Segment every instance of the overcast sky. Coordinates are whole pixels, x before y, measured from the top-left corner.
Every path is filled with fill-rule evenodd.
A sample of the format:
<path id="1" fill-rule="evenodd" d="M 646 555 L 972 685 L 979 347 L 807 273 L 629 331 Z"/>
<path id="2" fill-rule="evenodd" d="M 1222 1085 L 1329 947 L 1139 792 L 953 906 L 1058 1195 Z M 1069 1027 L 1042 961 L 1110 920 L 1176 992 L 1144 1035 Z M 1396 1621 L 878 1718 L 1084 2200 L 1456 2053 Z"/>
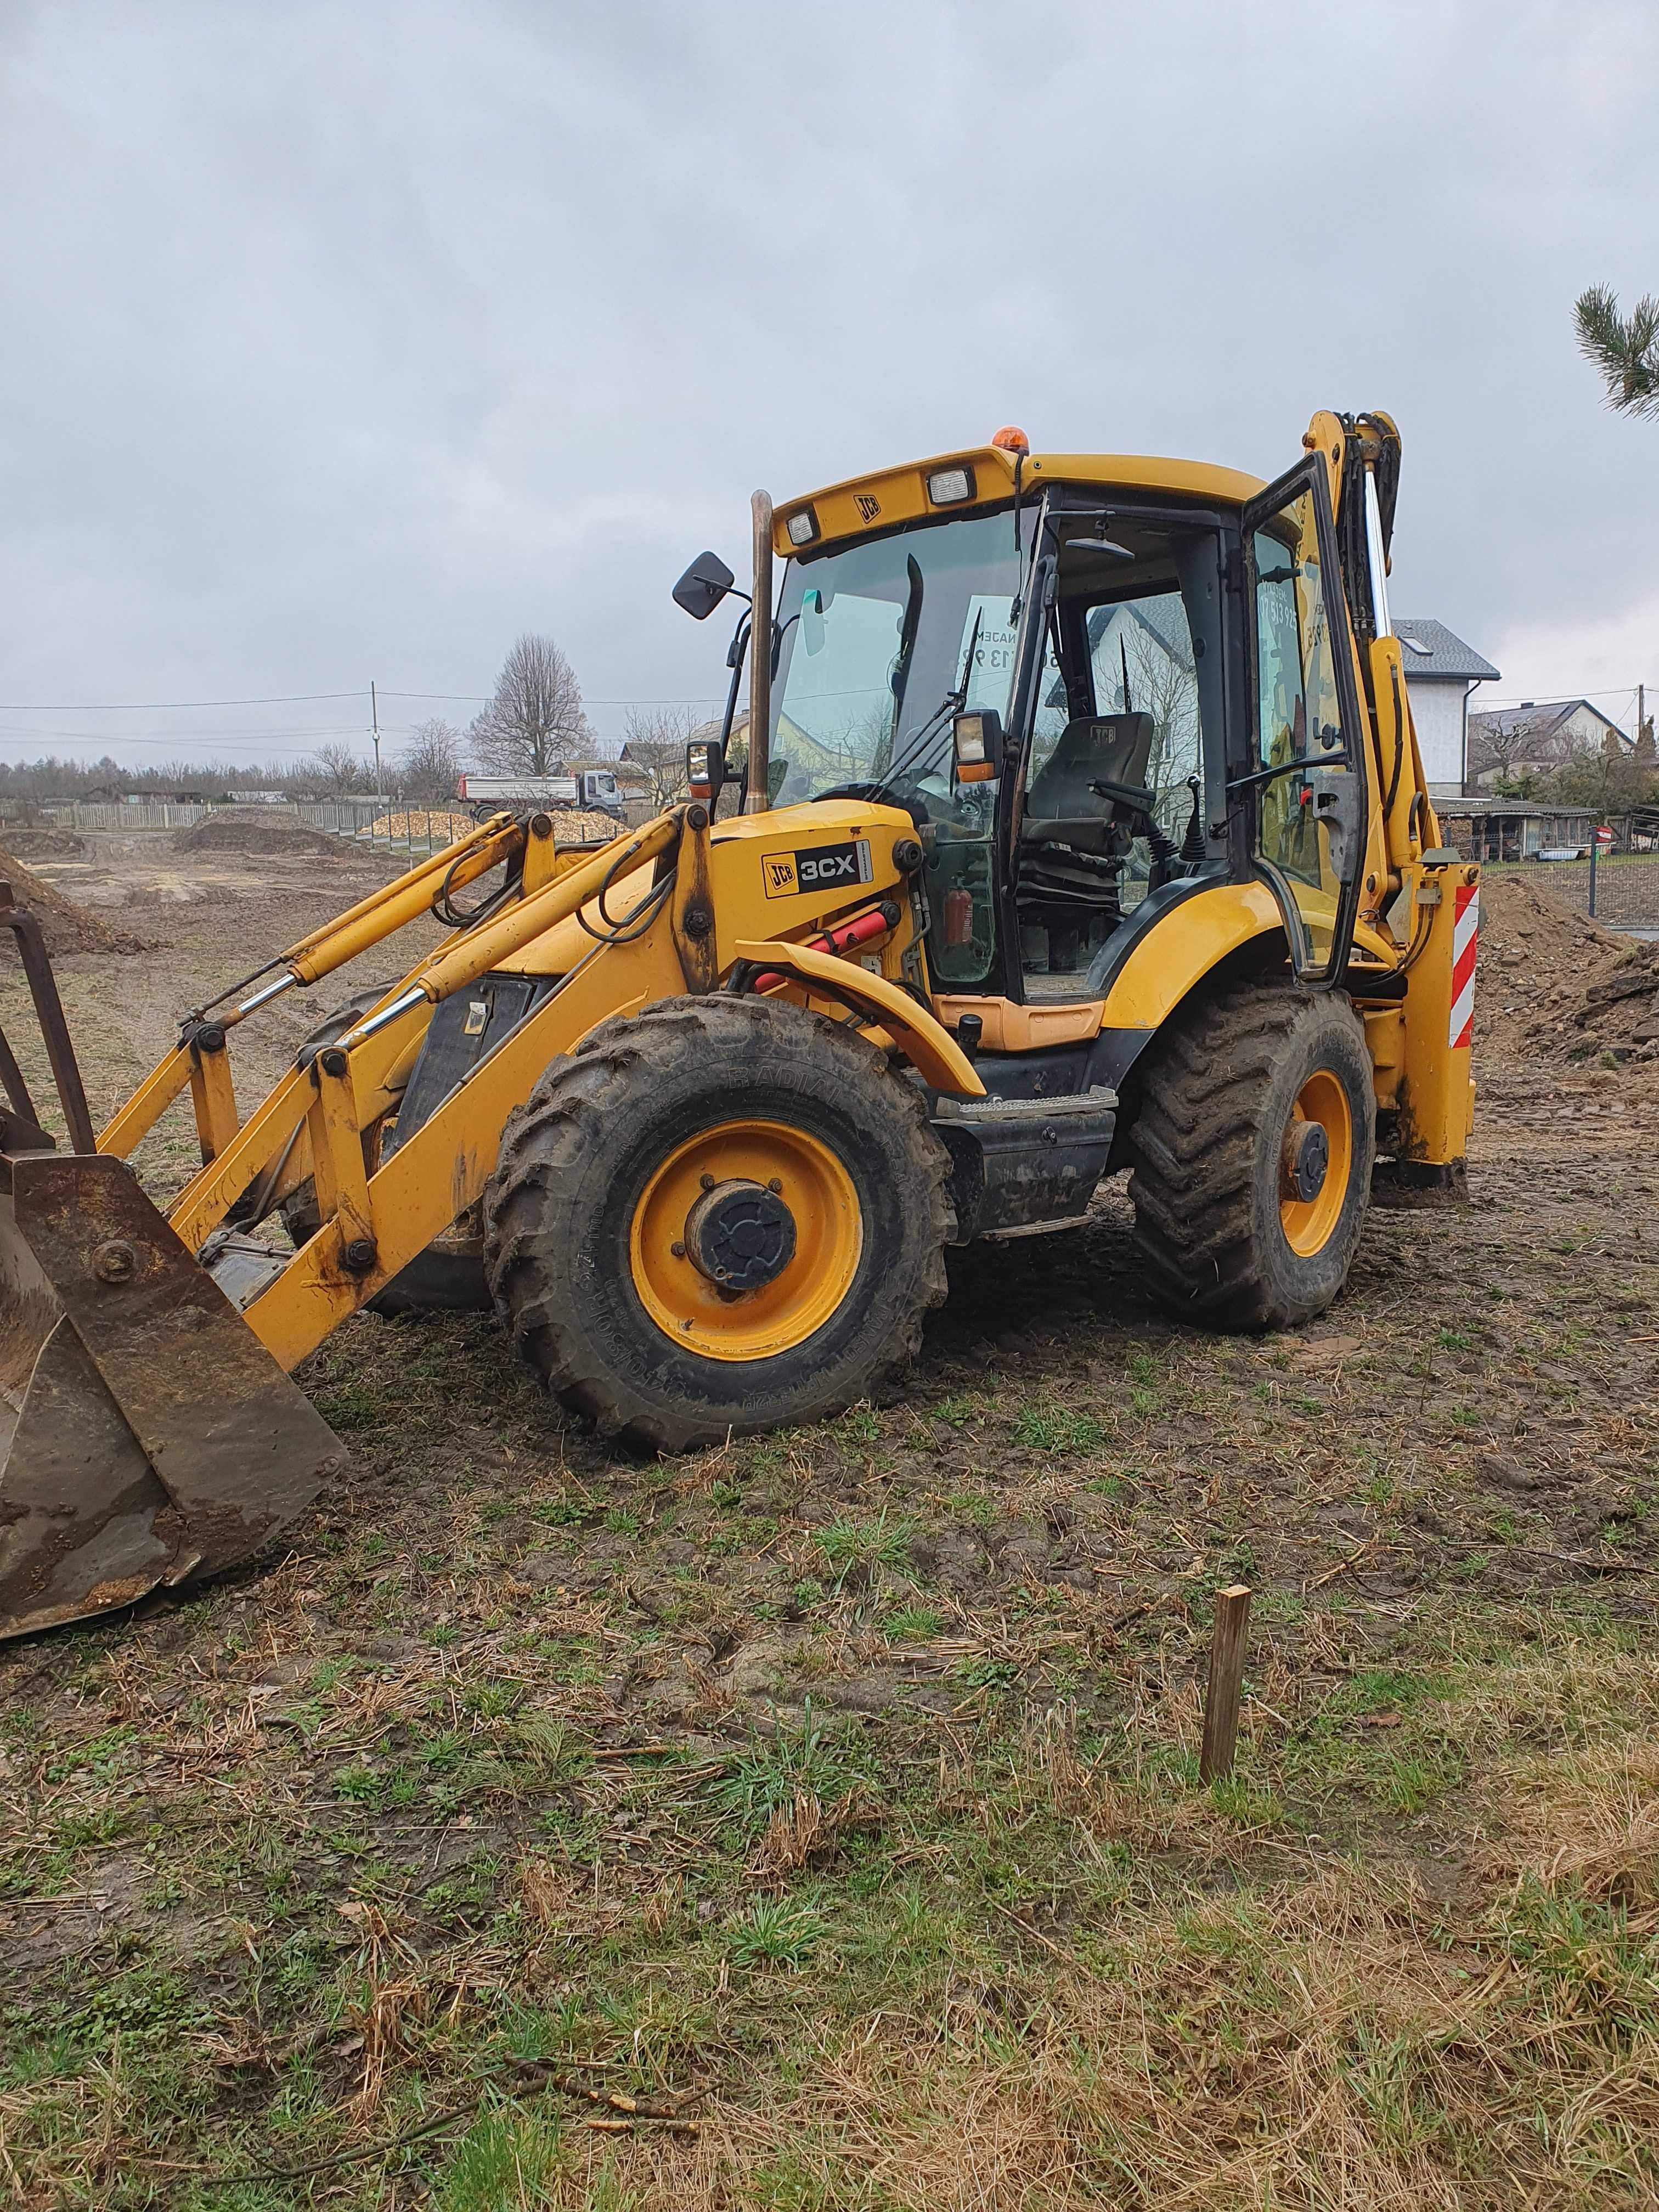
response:
<path id="1" fill-rule="evenodd" d="M 371 678 L 395 729 L 438 710 L 464 722 L 518 631 L 550 631 L 573 659 L 601 732 L 617 735 L 629 701 L 714 699 L 725 630 L 691 625 L 667 599 L 678 568 L 707 542 L 744 566 L 748 501 L 1025 426 L 1036 448 L 1190 453 L 1272 475 L 1293 460 L 1313 408 L 1386 407 L 1405 437 L 1394 606 L 1445 621 L 1503 667 L 1502 699 L 1659 681 L 1658 426 L 1613 416 L 1571 341 L 1571 301 L 1588 282 L 1659 292 L 1659 9 L 1650 4 L 1108 4 L 1108 0 L 551 4 L 0 0 L 0 755 L 109 750 L 134 764 L 201 742 L 271 754 L 367 725 Z M 350 692 L 302 703 L 92 714 L 81 707 Z"/>

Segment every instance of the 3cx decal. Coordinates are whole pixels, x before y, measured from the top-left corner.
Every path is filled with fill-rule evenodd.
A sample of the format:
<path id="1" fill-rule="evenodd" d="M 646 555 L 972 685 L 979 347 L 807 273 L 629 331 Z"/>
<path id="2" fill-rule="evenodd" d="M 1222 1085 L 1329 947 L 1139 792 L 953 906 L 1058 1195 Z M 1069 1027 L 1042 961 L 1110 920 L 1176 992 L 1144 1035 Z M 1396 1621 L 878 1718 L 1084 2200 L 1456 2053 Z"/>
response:
<path id="1" fill-rule="evenodd" d="M 867 839 L 858 839 L 842 843 L 764 855 L 763 860 L 763 888 L 768 897 L 790 896 L 802 893 L 854 886 L 873 879 L 870 846 Z"/>

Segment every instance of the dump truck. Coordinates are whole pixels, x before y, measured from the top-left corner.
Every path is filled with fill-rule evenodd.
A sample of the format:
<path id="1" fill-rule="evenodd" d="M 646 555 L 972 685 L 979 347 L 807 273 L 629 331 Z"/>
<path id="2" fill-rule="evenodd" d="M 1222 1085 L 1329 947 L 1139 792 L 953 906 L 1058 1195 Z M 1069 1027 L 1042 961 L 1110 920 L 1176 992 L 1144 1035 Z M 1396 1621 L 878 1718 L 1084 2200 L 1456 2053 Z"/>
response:
<path id="1" fill-rule="evenodd" d="M 1225 1330 L 1291 1328 L 1327 1309 L 1347 1279 L 1376 1175 L 1455 1195 L 1467 1150 L 1479 871 L 1440 843 L 1386 598 L 1401 440 L 1387 415 L 1320 413 L 1276 482 L 1193 461 L 1032 452 L 1022 433 L 753 507 L 750 591 L 713 552 L 691 562 L 673 596 L 701 620 L 735 599 L 726 733 L 747 672 L 750 736 L 735 809 L 723 736 L 691 745 L 684 800 L 600 846 L 562 846 L 545 812 L 503 811 L 183 1017 L 176 1046 L 95 1133 L 37 926 L 8 904 L 60 1098 L 63 1142 L 46 1132 L 12 1050 L 0 1042 L 0 1269 L 9 1437 L 0 1484 L 0 1630 L 11 1636 L 103 1613 L 249 1557 L 343 1470 L 342 1447 L 292 1377 L 310 1353 L 365 1305 L 419 1294 L 422 1266 L 488 1298 L 549 1390 L 623 1444 L 669 1453 L 825 1415 L 898 1387 L 946 1283 L 947 1248 L 1076 1223 L 1102 1180 L 1127 1167 L 1140 1271 L 1173 1314 Z M 246 1107 L 234 1079 L 237 1034 L 283 994 L 311 990 L 428 915 L 447 926 L 441 948 L 331 1010 L 269 1095 Z M 150 1197 L 131 1163 L 148 1134 L 188 1099 L 201 1166 L 167 1204 Z"/>
<path id="2" fill-rule="evenodd" d="M 613 770 L 592 769 L 557 775 L 495 775 L 469 770 L 459 775 L 456 799 L 481 820 L 497 811 L 545 808 L 576 809 L 611 814 L 621 819 L 623 811 L 622 795 Z"/>

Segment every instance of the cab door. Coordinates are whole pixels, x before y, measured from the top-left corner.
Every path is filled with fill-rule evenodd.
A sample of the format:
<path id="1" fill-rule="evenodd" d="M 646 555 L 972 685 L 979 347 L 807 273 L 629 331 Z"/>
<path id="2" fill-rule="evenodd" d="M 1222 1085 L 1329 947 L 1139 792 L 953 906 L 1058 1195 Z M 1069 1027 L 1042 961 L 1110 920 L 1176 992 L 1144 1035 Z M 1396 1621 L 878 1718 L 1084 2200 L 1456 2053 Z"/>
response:
<path id="1" fill-rule="evenodd" d="M 1243 509 L 1249 670 L 1250 757 L 1230 783 L 1230 796 L 1246 808 L 1253 869 L 1271 888 L 1283 914 L 1295 972 L 1310 987 L 1328 988 L 1346 972 L 1358 911 L 1366 818 L 1364 729 L 1355 682 L 1328 483 L 1322 463 L 1311 458 L 1280 478 Z"/>

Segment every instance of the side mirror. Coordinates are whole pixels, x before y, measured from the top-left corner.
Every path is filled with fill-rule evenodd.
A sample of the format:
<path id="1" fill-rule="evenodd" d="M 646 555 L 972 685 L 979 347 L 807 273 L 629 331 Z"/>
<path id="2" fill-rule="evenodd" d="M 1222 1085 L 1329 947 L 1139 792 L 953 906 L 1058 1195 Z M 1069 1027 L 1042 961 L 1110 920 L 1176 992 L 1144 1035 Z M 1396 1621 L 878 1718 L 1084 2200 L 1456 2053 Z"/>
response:
<path id="1" fill-rule="evenodd" d="M 991 781 L 1001 774 L 1004 754 L 1004 736 L 1000 714 L 992 708 L 960 711 L 953 718 L 952 728 L 955 769 L 957 782 L 967 783 Z"/>
<path id="2" fill-rule="evenodd" d="M 689 743 L 686 752 L 686 769 L 689 796 L 695 801 L 712 807 L 726 780 L 726 769 L 723 744 L 717 739 Z"/>
<path id="3" fill-rule="evenodd" d="M 705 550 L 688 567 L 674 586 L 672 595 L 676 604 L 697 621 L 704 620 L 714 611 L 734 585 L 734 574 L 713 550 Z"/>

